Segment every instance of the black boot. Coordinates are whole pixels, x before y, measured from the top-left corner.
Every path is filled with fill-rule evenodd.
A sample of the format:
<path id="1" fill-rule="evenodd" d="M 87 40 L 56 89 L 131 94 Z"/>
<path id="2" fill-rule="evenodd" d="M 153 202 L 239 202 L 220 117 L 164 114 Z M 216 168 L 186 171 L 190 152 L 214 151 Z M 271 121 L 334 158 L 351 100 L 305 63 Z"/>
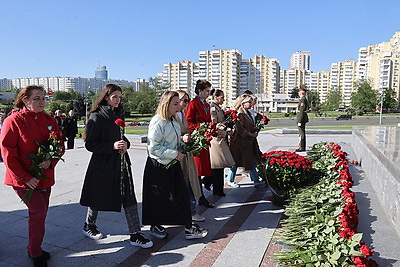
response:
<path id="1" fill-rule="evenodd" d="M 214 208 L 214 205 L 207 200 L 204 196 L 202 196 L 199 198 L 199 202 L 198 200 L 199 205 L 201 205 L 208 208 Z"/>
<path id="2" fill-rule="evenodd" d="M 222 169 L 214 169 L 212 170 L 213 174 L 213 194 L 219 196 L 226 196 L 223 189 L 224 183 L 224 170 Z"/>
<path id="3" fill-rule="evenodd" d="M 205 188 L 206 189 L 209 191 L 211 190 L 212 180 L 213 182 L 213 176 L 204 176 L 204 177 L 201 181 Z"/>

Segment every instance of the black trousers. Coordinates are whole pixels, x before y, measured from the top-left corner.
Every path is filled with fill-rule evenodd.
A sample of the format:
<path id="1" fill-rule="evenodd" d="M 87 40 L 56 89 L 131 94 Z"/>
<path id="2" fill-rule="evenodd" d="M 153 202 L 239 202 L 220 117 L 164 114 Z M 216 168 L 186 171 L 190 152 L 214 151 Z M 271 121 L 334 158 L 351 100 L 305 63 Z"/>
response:
<path id="1" fill-rule="evenodd" d="M 74 139 L 76 138 L 71 136 L 67 138 L 67 149 L 73 149 L 74 147 Z"/>

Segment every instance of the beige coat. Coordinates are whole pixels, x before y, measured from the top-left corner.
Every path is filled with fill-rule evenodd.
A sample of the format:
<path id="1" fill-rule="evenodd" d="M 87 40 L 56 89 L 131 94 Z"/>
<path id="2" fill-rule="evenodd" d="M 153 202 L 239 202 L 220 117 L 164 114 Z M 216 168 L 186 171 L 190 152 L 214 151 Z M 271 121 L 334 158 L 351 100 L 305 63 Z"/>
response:
<path id="1" fill-rule="evenodd" d="M 221 169 L 227 167 L 234 167 L 235 163 L 229 148 L 226 141 L 226 131 L 218 130 L 218 137 L 213 137 L 211 144 L 210 150 L 211 168 L 214 169 Z M 224 113 L 222 109 L 216 103 L 212 102 L 210 106 L 211 118 L 212 122 L 219 123 L 223 122 L 224 118 Z"/>
<path id="2" fill-rule="evenodd" d="M 235 161 L 237 167 L 245 167 L 246 170 L 250 170 L 257 166 L 261 161 L 261 154 L 258 143 L 256 138 L 248 136 L 249 133 L 253 133 L 258 132 L 258 129 L 256 128 L 253 120 L 246 111 L 246 110 L 241 107 L 237 110 L 238 112 L 238 117 L 239 121 L 235 124 L 235 128 L 233 137 L 230 143 L 230 150 L 232 154 Z"/>
<path id="3" fill-rule="evenodd" d="M 199 180 L 197 171 L 192 153 L 188 153 L 180 162 L 183 172 L 185 181 L 188 187 L 191 186 L 192 191 L 197 201 L 202 195 L 201 186 Z M 181 133 L 182 135 L 188 133 L 188 125 L 185 118 L 185 114 L 182 113 L 183 122 L 178 117 L 177 121 L 180 123 Z"/>

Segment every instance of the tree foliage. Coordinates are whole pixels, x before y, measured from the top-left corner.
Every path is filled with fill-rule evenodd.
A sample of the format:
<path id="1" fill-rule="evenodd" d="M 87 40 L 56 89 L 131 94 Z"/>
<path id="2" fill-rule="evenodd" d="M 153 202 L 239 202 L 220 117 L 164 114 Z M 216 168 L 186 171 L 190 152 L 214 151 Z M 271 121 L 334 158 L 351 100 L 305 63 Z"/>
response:
<path id="1" fill-rule="evenodd" d="M 354 87 L 356 90 L 352 93 L 351 100 L 352 107 L 356 108 L 357 111 L 362 113 L 375 111 L 375 110 L 377 106 L 377 92 L 374 90 L 372 88 L 369 81 L 360 81 L 355 83 Z"/>
<path id="2" fill-rule="evenodd" d="M 384 91 L 384 95 L 383 108 L 386 109 L 390 110 L 391 109 L 397 109 L 398 105 L 399 104 L 397 99 L 396 98 L 396 93 L 392 88 L 388 88 Z"/>
<path id="3" fill-rule="evenodd" d="M 339 108 L 341 100 L 341 94 L 339 88 L 335 88 L 329 92 L 326 102 L 324 104 L 324 109 L 327 110 L 331 111 Z"/>

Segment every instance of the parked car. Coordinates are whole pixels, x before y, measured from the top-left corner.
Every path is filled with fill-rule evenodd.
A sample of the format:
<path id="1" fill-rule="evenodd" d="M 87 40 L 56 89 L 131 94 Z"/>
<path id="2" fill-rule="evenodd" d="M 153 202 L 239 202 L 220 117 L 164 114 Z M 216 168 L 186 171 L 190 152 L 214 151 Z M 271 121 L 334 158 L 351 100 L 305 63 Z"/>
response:
<path id="1" fill-rule="evenodd" d="M 141 125 L 140 122 L 132 122 L 127 125 L 129 126 L 140 126 Z"/>
<path id="2" fill-rule="evenodd" d="M 141 125 L 149 125 L 150 123 L 150 121 L 143 121 L 142 120 Z"/>
<path id="3" fill-rule="evenodd" d="M 352 119 L 352 115 L 346 114 L 342 115 L 340 115 L 336 117 L 336 120 L 350 120 Z"/>

